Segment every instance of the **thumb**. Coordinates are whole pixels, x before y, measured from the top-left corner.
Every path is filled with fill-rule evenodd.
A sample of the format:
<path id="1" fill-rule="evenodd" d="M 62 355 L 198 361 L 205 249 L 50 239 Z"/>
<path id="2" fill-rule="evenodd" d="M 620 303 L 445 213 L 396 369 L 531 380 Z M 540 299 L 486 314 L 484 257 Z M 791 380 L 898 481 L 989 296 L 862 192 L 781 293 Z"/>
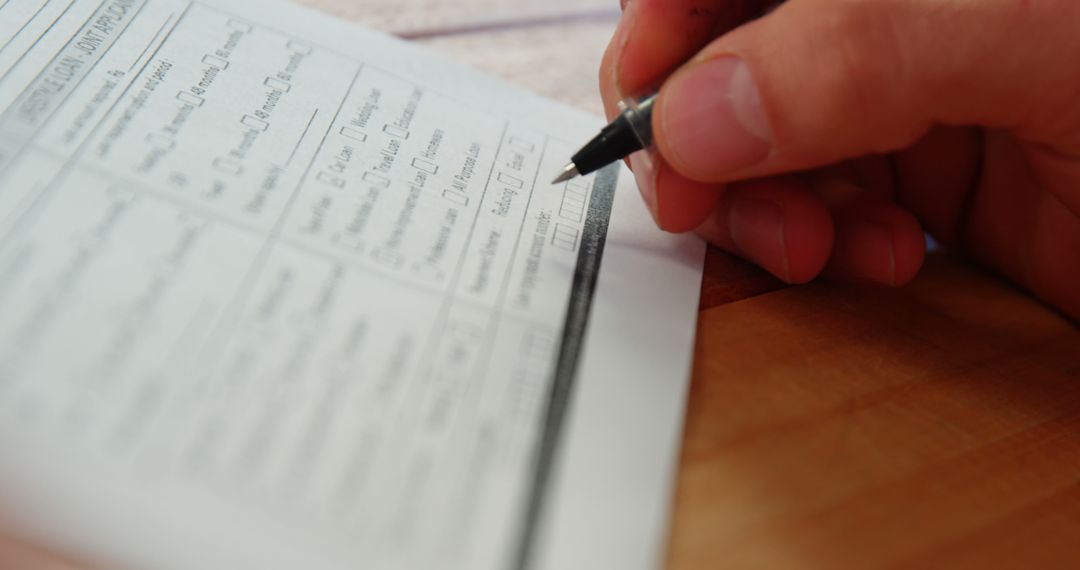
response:
<path id="1" fill-rule="evenodd" d="M 668 163 L 682 175 L 699 181 L 720 182 L 757 177 L 810 168 L 858 156 L 895 150 L 909 146 L 936 124 L 1004 127 L 1032 142 L 1060 143 L 1064 132 L 1080 133 L 1080 106 L 1074 105 L 1080 86 L 1078 75 L 1066 72 L 1080 57 L 1080 35 L 1073 29 L 1080 18 L 1080 3 L 1070 0 L 982 0 L 976 3 L 964 0 L 792 0 L 765 17 L 745 25 L 716 40 L 668 80 L 660 92 L 653 120 L 657 146 Z"/>

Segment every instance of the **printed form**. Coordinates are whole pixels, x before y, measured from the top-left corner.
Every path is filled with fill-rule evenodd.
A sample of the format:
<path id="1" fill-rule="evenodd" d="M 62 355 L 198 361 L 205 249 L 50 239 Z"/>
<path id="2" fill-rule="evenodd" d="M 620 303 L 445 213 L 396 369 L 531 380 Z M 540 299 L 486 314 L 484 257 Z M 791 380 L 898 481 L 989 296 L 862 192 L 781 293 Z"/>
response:
<path id="1" fill-rule="evenodd" d="M 36 541 L 97 568 L 176 570 L 403 568 L 652 568 L 660 563 L 689 370 L 703 248 L 696 239 L 665 235 L 653 227 L 628 174 L 618 167 L 560 186 L 547 182 L 601 121 L 443 60 L 415 46 L 288 4 L 248 0 L 0 0 L 0 520 Z"/>

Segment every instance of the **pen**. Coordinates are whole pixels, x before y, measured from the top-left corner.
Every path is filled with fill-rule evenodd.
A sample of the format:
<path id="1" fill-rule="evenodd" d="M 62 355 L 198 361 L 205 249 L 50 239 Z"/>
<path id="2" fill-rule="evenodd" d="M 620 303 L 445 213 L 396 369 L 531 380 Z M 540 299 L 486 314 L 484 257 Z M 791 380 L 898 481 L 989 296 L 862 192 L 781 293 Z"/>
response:
<path id="1" fill-rule="evenodd" d="M 652 127 L 651 120 L 653 108 L 657 95 L 653 94 L 637 102 L 624 102 L 624 110 L 594 138 L 577 152 L 551 184 L 557 184 L 579 176 L 583 176 L 600 169 L 652 144 Z"/>
<path id="2" fill-rule="evenodd" d="M 651 118 L 657 94 L 652 94 L 639 101 L 623 101 L 623 111 L 594 138 L 578 151 L 551 184 L 564 182 L 576 177 L 586 175 L 624 158 L 633 153 L 651 146 L 653 139 Z M 784 0 L 777 0 L 767 4 L 757 17 L 765 16 L 781 4 Z"/>

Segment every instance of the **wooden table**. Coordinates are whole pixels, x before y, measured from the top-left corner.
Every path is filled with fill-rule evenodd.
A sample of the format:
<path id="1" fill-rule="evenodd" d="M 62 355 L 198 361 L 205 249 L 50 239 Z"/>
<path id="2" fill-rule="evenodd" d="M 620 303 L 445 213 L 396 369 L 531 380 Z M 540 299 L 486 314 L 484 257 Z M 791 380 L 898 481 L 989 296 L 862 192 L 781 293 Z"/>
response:
<path id="1" fill-rule="evenodd" d="M 916 283 L 898 291 L 821 283 L 782 289 L 759 271 L 711 251 L 704 284 L 695 363 L 669 555 L 670 569 L 729 568 L 1076 568 L 1080 566 L 1080 337 L 1075 326 L 995 278 L 944 255 L 933 255 Z"/>

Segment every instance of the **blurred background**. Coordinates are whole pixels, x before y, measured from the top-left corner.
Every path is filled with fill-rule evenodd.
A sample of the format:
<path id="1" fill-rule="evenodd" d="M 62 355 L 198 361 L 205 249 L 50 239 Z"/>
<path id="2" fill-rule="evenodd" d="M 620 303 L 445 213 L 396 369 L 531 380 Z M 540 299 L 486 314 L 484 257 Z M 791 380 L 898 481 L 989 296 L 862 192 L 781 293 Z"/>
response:
<path id="1" fill-rule="evenodd" d="M 362 25 L 369 26 L 422 44 L 448 57 L 496 75 L 533 91 L 598 115 L 602 115 L 597 76 L 600 60 L 621 13 L 618 0 L 546 0 L 540 3 L 521 0 L 293 0 L 299 3 Z"/>

